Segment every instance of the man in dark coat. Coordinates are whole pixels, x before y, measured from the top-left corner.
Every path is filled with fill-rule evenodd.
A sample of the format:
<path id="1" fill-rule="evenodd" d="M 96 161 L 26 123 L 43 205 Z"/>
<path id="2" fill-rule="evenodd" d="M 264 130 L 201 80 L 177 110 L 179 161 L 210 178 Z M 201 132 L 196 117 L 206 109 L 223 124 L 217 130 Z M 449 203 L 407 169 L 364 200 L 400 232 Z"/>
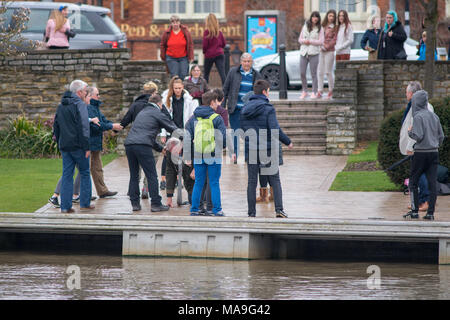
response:
<path id="1" fill-rule="evenodd" d="M 386 21 L 385 26 L 381 35 L 378 48 L 378 59 L 384 60 L 393 59 L 405 59 L 407 58 L 405 50 L 403 45 L 407 38 L 406 33 L 400 21 L 398 21 L 397 15 L 395 11 L 388 11 L 386 17 Z"/>
<path id="2" fill-rule="evenodd" d="M 109 191 L 104 181 L 103 168 L 101 157 L 101 153 L 103 149 L 102 143 L 103 141 L 103 132 L 110 130 L 120 131 L 123 127 L 118 123 L 113 123 L 107 119 L 100 110 L 100 106 L 103 104 L 100 100 L 99 90 L 95 87 L 89 87 L 88 92 L 90 95 L 90 103 L 88 106 L 88 110 L 89 118 L 99 118 L 99 125 L 92 123 L 90 125 L 90 137 L 89 141 L 91 153 L 91 174 L 97 193 L 100 198 L 104 198 L 113 196 L 117 194 L 117 191 Z"/>
<path id="3" fill-rule="evenodd" d="M 247 190 L 248 212 L 249 217 L 255 217 L 256 213 L 256 191 L 258 174 L 267 175 L 273 189 L 276 215 L 276 217 L 286 218 L 287 216 L 283 209 L 282 198 L 282 191 L 278 166 L 282 159 L 280 159 L 279 144 L 280 141 L 291 149 L 293 145 L 291 141 L 284 133 L 279 126 L 274 108 L 269 102 L 269 98 L 270 83 L 264 80 L 257 80 L 254 86 L 254 95 L 250 97 L 241 112 L 241 127 L 244 132 L 245 140 L 245 159 L 247 163 L 248 171 L 248 186 Z"/>
<path id="4" fill-rule="evenodd" d="M 161 112 L 162 100 L 158 94 L 152 96 L 152 102 L 138 114 L 130 131 L 124 143 L 130 171 L 129 194 L 133 211 L 137 211 L 141 210 L 139 195 L 139 166 L 141 166 L 149 183 L 149 190 L 151 201 L 151 212 L 168 211 L 169 207 L 162 204 L 159 193 L 155 159 L 153 155 L 152 148 L 159 152 L 163 152 L 164 147 L 155 140 L 162 127 L 171 133 L 179 128 L 163 113 Z"/>

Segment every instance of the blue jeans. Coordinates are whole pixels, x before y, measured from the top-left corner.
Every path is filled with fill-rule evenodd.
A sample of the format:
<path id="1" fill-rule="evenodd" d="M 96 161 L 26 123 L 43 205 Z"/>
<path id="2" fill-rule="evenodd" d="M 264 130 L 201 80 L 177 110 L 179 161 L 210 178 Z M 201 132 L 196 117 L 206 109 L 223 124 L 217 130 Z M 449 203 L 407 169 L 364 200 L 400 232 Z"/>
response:
<path id="1" fill-rule="evenodd" d="M 419 186 L 419 205 L 424 203 L 425 202 L 429 201 L 429 195 L 428 182 L 425 174 L 422 174 L 419 179 L 418 188 Z"/>
<path id="2" fill-rule="evenodd" d="M 195 182 L 192 195 L 192 204 L 190 212 L 198 212 L 203 188 L 205 183 L 206 178 L 206 174 L 208 175 L 209 183 L 211 191 L 211 198 L 213 206 L 212 212 L 215 214 L 222 211 L 221 203 L 220 186 L 219 182 L 221 174 L 221 164 L 213 163 L 215 164 L 208 164 L 204 163 L 198 164 L 194 164 L 195 174 Z"/>
<path id="3" fill-rule="evenodd" d="M 85 151 L 78 149 L 80 150 L 69 152 L 61 151 L 63 163 L 63 169 L 61 187 L 61 210 L 68 210 L 72 208 L 73 182 L 73 176 L 76 163 L 79 169 L 79 173 L 81 177 L 80 186 L 80 207 L 89 207 L 90 205 L 92 189 L 90 175 L 90 167 L 89 169 L 90 159 L 85 157 Z"/>
<path id="4" fill-rule="evenodd" d="M 240 129 L 240 116 L 242 108 L 236 106 L 235 111 L 229 115 L 229 119 L 230 127 L 235 131 L 239 129 Z M 239 150 L 239 146 L 240 138 L 236 136 L 234 136 L 233 145 L 234 149 L 233 150 L 234 153 L 236 153 L 236 158 L 237 158 Z"/>
<path id="5" fill-rule="evenodd" d="M 171 78 L 177 75 L 183 80 L 189 73 L 189 62 L 187 57 L 178 58 L 174 58 L 169 56 L 166 56 L 166 61 L 167 65 L 170 75 Z"/>

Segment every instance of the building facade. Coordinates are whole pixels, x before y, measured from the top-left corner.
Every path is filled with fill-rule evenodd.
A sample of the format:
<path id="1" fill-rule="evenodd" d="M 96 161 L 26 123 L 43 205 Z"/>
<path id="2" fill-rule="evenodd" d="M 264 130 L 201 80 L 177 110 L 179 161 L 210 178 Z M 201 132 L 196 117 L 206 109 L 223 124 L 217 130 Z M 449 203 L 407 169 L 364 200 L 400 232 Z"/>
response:
<path id="1" fill-rule="evenodd" d="M 410 37 L 418 41 L 423 30 L 422 23 L 425 13 L 418 0 L 264 0 L 80 0 L 66 0 L 70 2 L 82 2 L 88 4 L 104 6 L 111 9 L 111 16 L 121 30 L 127 34 L 128 46 L 131 50 L 133 60 L 152 60 L 159 59 L 159 46 L 162 33 L 169 25 L 169 19 L 172 14 L 180 16 L 182 23 L 188 26 L 194 41 L 196 62 L 203 64 L 202 43 L 205 17 L 212 11 L 219 18 L 220 28 L 231 48 L 231 52 L 236 56 L 242 51 L 246 51 L 245 32 L 245 12 L 249 10 L 276 10 L 284 14 L 284 32 L 283 37 L 288 50 L 299 49 L 298 38 L 302 27 L 313 11 L 319 11 L 323 18 L 329 9 L 343 9 L 348 11 L 354 30 L 365 30 L 370 16 L 378 12 L 384 24 L 384 16 L 388 10 L 394 9 L 403 23 L 409 19 Z M 438 46 L 448 47 L 449 37 L 448 25 L 450 24 L 450 0 L 438 0 L 439 13 L 438 40 Z"/>

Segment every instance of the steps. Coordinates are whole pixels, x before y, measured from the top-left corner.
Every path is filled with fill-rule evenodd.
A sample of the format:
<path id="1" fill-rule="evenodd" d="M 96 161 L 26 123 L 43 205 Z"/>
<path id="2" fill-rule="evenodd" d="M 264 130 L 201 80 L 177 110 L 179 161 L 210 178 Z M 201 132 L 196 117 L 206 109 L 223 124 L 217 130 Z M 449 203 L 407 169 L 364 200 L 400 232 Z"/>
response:
<path id="1" fill-rule="evenodd" d="M 326 154 L 327 113 L 327 106 L 331 103 L 328 101 L 271 101 L 275 108 L 279 124 L 285 134 L 289 136 L 295 147 L 290 150 L 283 144 L 283 154 L 308 155 L 322 155 Z"/>

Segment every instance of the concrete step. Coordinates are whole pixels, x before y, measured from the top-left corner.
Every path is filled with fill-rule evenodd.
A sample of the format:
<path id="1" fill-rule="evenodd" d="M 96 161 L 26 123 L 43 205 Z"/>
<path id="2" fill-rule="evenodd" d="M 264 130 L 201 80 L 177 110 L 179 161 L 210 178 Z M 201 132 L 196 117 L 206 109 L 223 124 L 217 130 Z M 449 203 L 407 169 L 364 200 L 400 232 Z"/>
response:
<path id="1" fill-rule="evenodd" d="M 295 146 L 290 150 L 285 146 L 283 144 L 283 154 L 302 155 L 322 155 L 326 154 L 326 146 Z"/>
<path id="2" fill-rule="evenodd" d="M 280 128 L 281 127 L 284 131 L 285 127 L 287 129 L 306 129 L 315 128 L 326 129 L 327 124 L 326 119 L 309 119 L 311 120 L 306 120 L 294 122 L 283 122 L 279 121 Z"/>
<path id="3" fill-rule="evenodd" d="M 304 114 L 300 114 L 293 112 L 294 113 L 287 114 L 285 113 L 277 114 L 277 119 L 279 123 L 293 123 L 291 122 L 300 123 L 314 121 L 323 121 L 327 119 L 327 116 L 323 114 L 310 114 L 306 115 Z"/>

